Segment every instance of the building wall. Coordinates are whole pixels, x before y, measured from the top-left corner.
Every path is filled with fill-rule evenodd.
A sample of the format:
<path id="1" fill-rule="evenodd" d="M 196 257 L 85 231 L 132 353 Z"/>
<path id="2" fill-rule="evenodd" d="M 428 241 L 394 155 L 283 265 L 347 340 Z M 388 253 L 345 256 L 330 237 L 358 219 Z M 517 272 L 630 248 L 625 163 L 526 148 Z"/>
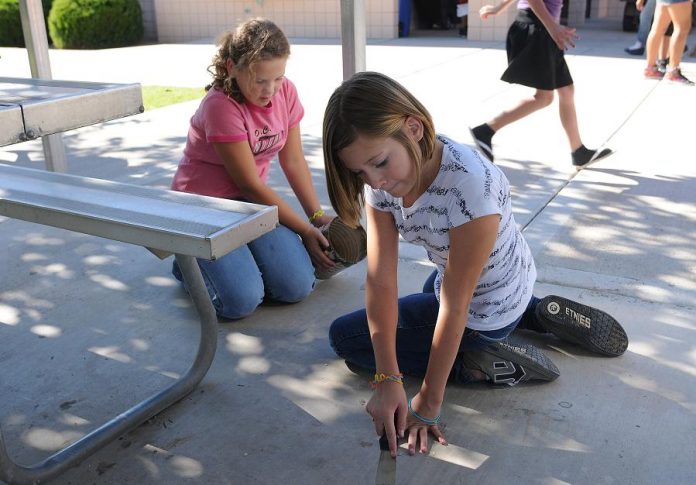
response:
<path id="1" fill-rule="evenodd" d="M 340 17 L 340 0 L 196 0 L 154 0 L 157 34 L 159 42 L 182 42 L 205 38 L 216 37 L 223 32 L 230 30 L 243 21 L 255 17 L 265 17 L 277 23 L 289 37 L 322 38 L 341 38 Z M 364 0 L 367 20 L 367 37 L 373 39 L 394 38 L 398 37 L 398 0 Z"/>

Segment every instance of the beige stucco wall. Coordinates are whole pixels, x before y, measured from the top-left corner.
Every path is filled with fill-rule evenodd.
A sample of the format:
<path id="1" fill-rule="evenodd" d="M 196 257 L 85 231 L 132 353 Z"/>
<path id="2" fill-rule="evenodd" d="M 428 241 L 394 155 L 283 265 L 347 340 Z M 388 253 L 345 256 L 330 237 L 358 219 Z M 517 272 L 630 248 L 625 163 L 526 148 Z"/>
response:
<path id="1" fill-rule="evenodd" d="M 157 23 L 157 34 L 160 42 L 181 42 L 217 36 L 223 32 L 231 29 L 244 20 L 255 17 L 269 18 L 278 24 L 289 37 L 324 38 L 340 38 L 340 0 L 154 0 Z M 365 0 L 367 23 L 367 36 L 372 39 L 393 38 L 398 37 L 398 0 Z"/>

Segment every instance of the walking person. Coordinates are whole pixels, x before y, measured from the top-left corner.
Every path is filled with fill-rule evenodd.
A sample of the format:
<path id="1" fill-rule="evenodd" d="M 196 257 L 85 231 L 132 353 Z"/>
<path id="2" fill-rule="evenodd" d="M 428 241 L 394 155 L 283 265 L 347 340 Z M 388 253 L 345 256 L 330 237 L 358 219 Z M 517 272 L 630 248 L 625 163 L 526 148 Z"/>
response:
<path id="1" fill-rule="evenodd" d="M 326 268 L 335 265 L 325 252 L 329 243 L 318 228 L 332 220 L 321 208 L 303 150 L 299 125 L 304 113 L 296 88 L 284 75 L 290 47 L 286 36 L 272 21 L 252 18 L 220 37 L 218 51 L 209 70 L 214 78 L 190 123 L 185 149 L 172 183 L 173 190 L 269 205 L 278 206 L 280 226 L 268 233 L 214 261 L 198 260 L 199 265 L 218 316 L 229 319 L 237 319 L 251 314 L 265 298 L 280 302 L 291 303 L 301 301 L 311 293 L 315 284 L 315 265 Z M 276 157 L 305 214 L 300 216 L 266 183 L 271 162 Z M 181 281 L 181 273 L 175 261 L 173 275 Z"/>
<path id="2" fill-rule="evenodd" d="M 685 77 L 681 72 L 680 65 L 681 59 L 685 50 L 686 40 L 691 28 L 692 20 L 692 0 L 657 0 L 656 12 L 647 42 L 646 67 L 644 71 L 644 76 L 649 79 L 660 79 L 664 78 L 672 83 L 693 86 L 694 82 Z M 657 64 L 660 41 L 666 32 L 670 22 L 675 26 L 669 44 L 669 59 L 665 72 L 661 70 Z"/>
<path id="3" fill-rule="evenodd" d="M 378 434 L 386 433 L 392 456 L 396 456 L 396 438 L 408 434 L 408 452 L 428 452 L 427 433 L 431 433 L 443 444 L 447 443 L 438 423 L 448 381 L 464 383 L 482 380 L 499 385 L 512 385 L 531 380 L 551 381 L 559 376 L 559 370 L 541 350 L 531 345 L 513 344 L 505 338 L 517 328 L 550 333 L 604 356 L 621 356 L 629 342 L 621 325 L 605 312 L 559 296 L 534 297 L 536 270 L 532 254 L 513 217 L 510 186 L 503 172 L 474 149 L 436 133 L 429 112 L 411 93 L 391 78 L 375 72 L 361 72 L 346 81 L 331 95 L 324 116 L 323 147 L 329 195 L 336 214 L 346 223 L 357 225 L 364 209 L 367 222 L 367 270 L 364 308 L 338 318 L 330 326 L 329 340 L 335 352 L 351 366 L 374 372 L 374 392 L 366 407 Z M 426 281 L 423 292 L 398 298 L 397 275 L 399 238 L 424 247 L 437 270 Z M 403 387 L 403 373 L 423 377 L 419 392 L 408 400 Z"/>
<path id="4" fill-rule="evenodd" d="M 639 56 L 644 55 L 648 37 L 651 27 L 656 6 L 656 0 L 636 0 L 636 9 L 640 12 L 638 30 L 635 43 L 624 49 L 627 54 Z"/>
<path id="5" fill-rule="evenodd" d="M 578 170 L 612 153 L 608 148 L 599 151 L 585 147 L 580 136 L 575 106 L 573 80 L 564 57 L 564 50 L 575 46 L 576 30 L 559 24 L 562 0 L 517 0 L 518 15 L 508 31 L 506 43 L 508 66 L 501 79 L 507 82 L 534 88 L 535 92 L 531 97 L 524 99 L 511 109 L 501 113 L 489 121 L 471 129 L 471 133 L 477 146 L 490 160 L 494 161 L 492 138 L 502 128 L 548 106 L 554 101 L 554 94 L 558 92 L 560 120 L 569 142 L 572 163 Z M 496 15 L 511 5 L 514 0 L 505 0 L 497 5 L 484 5 L 479 12 L 484 21 L 491 15 Z"/>

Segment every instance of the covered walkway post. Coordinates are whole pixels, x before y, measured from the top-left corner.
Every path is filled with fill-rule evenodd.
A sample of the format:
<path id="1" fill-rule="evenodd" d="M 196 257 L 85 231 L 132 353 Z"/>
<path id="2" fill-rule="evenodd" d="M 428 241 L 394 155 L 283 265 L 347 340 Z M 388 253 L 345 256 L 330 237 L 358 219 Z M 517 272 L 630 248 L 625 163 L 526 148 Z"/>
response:
<path id="1" fill-rule="evenodd" d="M 366 71 L 366 27 L 365 0 L 341 0 L 341 25 L 342 45 L 343 67 L 343 80 L 347 79 L 357 72 Z"/>

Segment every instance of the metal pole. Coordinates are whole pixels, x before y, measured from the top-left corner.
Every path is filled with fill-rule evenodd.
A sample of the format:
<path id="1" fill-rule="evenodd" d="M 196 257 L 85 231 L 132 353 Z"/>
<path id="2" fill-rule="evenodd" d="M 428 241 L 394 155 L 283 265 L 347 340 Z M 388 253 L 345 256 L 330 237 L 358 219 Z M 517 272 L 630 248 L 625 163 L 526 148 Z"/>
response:
<path id="1" fill-rule="evenodd" d="M 365 4 L 364 0 L 341 0 L 341 24 L 343 67 L 343 75 L 344 81 L 357 72 L 366 71 L 366 25 Z"/>
<path id="2" fill-rule="evenodd" d="M 24 485 L 42 483 L 58 475 L 67 469 L 75 466 L 102 447 L 164 410 L 190 393 L 202 380 L 213 362 L 217 346 L 217 317 L 196 259 L 191 256 L 176 254 L 176 260 L 182 272 L 191 297 L 199 317 L 201 325 L 199 347 L 193 363 L 186 373 L 167 388 L 120 414 L 90 433 L 39 463 L 31 466 L 20 465 L 14 462 L 8 453 L 0 431 L 0 480 L 13 485 Z"/>
<path id="3" fill-rule="evenodd" d="M 48 48 L 48 40 L 44 20 L 43 9 L 41 0 L 19 0 L 20 14 L 26 48 L 28 53 L 32 77 L 38 79 L 51 80 L 52 78 Z M 62 134 L 53 134 L 42 137 L 42 141 L 46 167 L 49 171 L 67 172 L 67 160 Z"/>

